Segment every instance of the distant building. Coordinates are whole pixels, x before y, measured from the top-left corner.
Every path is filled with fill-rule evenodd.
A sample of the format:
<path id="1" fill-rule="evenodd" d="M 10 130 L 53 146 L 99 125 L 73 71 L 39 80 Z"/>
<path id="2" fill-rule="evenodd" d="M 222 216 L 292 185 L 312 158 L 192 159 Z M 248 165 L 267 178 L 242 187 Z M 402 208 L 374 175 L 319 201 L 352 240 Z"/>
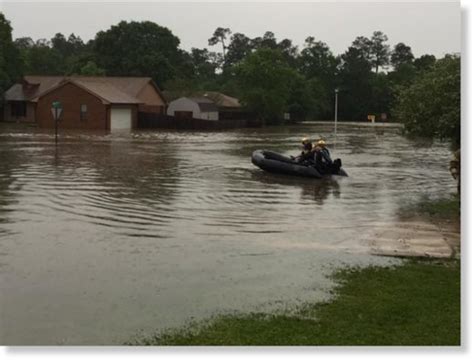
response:
<path id="1" fill-rule="evenodd" d="M 218 108 L 219 116 L 219 120 L 230 119 L 238 119 L 247 118 L 250 116 L 244 112 L 243 108 L 238 99 L 218 92 L 202 92 L 203 97 L 211 100 L 215 103 Z"/>
<path id="2" fill-rule="evenodd" d="M 54 120 L 51 110 L 51 103 L 58 100 L 63 106 L 60 122 L 62 128 L 93 129 L 103 129 L 107 130 L 122 129 L 131 129 L 136 127 L 138 112 L 164 114 L 166 102 L 157 85 L 148 77 L 91 77 L 73 76 L 69 77 L 61 76 L 25 76 L 22 82 L 12 86 L 5 94 L 4 120 L 36 123 L 40 128 L 54 128 Z"/>
<path id="3" fill-rule="evenodd" d="M 174 116 L 177 118 L 190 118 L 209 120 L 219 120 L 218 109 L 214 102 L 206 98 L 202 97 L 181 97 L 169 103 L 167 111 L 167 115 Z"/>
<path id="4" fill-rule="evenodd" d="M 209 120 L 216 120 L 241 118 L 242 107 L 237 99 L 218 92 L 204 92 L 195 96 L 183 97 L 174 100 L 169 103 L 167 111 L 167 115 L 179 118 L 189 118 Z"/>

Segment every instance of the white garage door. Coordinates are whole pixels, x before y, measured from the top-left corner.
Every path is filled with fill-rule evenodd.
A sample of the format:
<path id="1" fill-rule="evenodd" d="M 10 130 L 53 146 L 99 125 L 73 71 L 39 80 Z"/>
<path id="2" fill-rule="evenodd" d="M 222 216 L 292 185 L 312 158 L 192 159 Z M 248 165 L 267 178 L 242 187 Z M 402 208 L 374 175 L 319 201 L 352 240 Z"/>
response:
<path id="1" fill-rule="evenodd" d="M 130 129 L 132 128 L 132 112 L 130 108 L 111 108 L 111 127 L 110 125 L 111 130 Z"/>

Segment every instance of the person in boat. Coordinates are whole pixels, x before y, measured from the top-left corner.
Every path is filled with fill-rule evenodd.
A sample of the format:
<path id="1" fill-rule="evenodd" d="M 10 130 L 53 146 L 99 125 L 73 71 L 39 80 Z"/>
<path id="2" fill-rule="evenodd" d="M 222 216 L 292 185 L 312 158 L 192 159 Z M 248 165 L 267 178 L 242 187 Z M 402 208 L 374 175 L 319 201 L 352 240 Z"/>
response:
<path id="1" fill-rule="evenodd" d="M 331 165 L 332 161 L 331 156 L 329 150 L 326 146 L 326 142 L 325 141 L 321 139 L 316 144 L 313 148 L 313 152 L 315 157 L 315 160 L 317 164 Z"/>
<path id="2" fill-rule="evenodd" d="M 316 168 L 320 173 L 327 174 L 337 174 L 342 166 L 342 163 L 340 159 L 332 160 L 329 149 L 326 146 L 326 142 L 321 139 L 316 144 L 313 148 L 312 152 L 314 159 L 314 163 Z"/>
<path id="3" fill-rule="evenodd" d="M 298 163 L 306 163 L 310 162 L 311 163 L 313 159 L 313 156 L 312 151 L 313 145 L 310 139 L 306 137 L 303 137 L 301 141 L 302 147 L 302 151 L 300 155 L 294 158 Z"/>
<path id="4" fill-rule="evenodd" d="M 317 169 L 322 173 L 327 173 L 331 170 L 333 163 L 330 153 L 328 149 L 324 140 L 320 139 L 312 149 L 312 154 L 314 158 L 314 162 Z"/>

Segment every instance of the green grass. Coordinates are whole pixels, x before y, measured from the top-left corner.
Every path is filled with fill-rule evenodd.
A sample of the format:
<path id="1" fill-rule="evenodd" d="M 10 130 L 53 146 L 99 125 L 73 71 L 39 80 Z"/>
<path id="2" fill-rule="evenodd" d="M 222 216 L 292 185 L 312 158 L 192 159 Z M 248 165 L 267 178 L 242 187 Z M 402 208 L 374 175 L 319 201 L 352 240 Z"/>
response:
<path id="1" fill-rule="evenodd" d="M 431 216 L 447 218 L 454 218 L 460 216 L 460 200 L 458 196 L 454 196 L 450 198 L 441 199 L 437 199 L 429 202 L 420 203 L 419 208 L 421 212 L 429 214 Z"/>
<path id="2" fill-rule="evenodd" d="M 397 267 L 375 267 L 360 269 L 339 271 L 334 275 L 340 284 L 332 301 L 307 306 L 295 315 L 284 315 L 254 314 L 221 316 L 200 325 L 157 335 L 131 343 L 143 345 L 460 345 L 460 261 L 410 260 Z"/>
<path id="3" fill-rule="evenodd" d="M 422 198 L 415 204 L 408 207 L 403 207 L 400 213 L 407 216 L 420 215 L 426 215 L 439 220 L 442 219 L 456 221 L 458 221 L 460 217 L 460 205 L 461 207 L 460 198 L 458 195 L 452 195 L 445 198 L 441 198 L 431 199 L 426 197 Z"/>

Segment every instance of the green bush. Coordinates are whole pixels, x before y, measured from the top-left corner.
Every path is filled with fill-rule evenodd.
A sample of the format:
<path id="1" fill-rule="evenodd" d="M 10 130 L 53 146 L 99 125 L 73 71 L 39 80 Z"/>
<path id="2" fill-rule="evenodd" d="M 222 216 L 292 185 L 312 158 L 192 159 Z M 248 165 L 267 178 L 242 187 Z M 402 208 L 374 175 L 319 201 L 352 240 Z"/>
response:
<path id="1" fill-rule="evenodd" d="M 460 57 L 451 55 L 437 61 L 431 69 L 419 75 L 412 84 L 401 91 L 398 98 L 398 103 L 395 110 L 395 114 L 398 120 L 404 123 L 406 132 L 413 135 L 434 138 L 451 140 L 454 145 L 460 145 Z"/>

